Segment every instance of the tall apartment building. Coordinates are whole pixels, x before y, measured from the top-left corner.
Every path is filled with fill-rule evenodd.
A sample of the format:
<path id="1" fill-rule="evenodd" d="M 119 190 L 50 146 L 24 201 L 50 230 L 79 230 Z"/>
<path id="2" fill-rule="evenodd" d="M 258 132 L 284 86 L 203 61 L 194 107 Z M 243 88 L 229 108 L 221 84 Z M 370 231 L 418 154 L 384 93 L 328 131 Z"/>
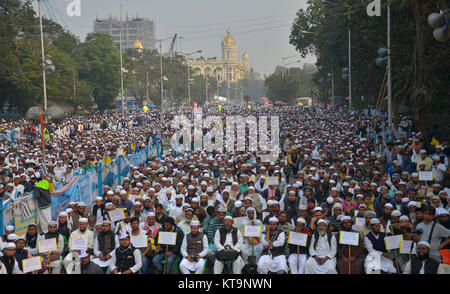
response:
<path id="1" fill-rule="evenodd" d="M 155 42 L 154 23 L 146 18 L 130 18 L 126 17 L 122 22 L 122 46 L 124 49 L 129 48 L 134 48 L 136 43 L 137 44 L 141 43 L 143 48 L 148 49 L 154 49 L 156 41 Z M 110 35 L 113 39 L 115 45 L 119 46 L 120 40 L 120 19 L 110 17 L 107 19 L 97 18 L 95 22 L 94 29 L 95 33 L 102 33 Z"/>

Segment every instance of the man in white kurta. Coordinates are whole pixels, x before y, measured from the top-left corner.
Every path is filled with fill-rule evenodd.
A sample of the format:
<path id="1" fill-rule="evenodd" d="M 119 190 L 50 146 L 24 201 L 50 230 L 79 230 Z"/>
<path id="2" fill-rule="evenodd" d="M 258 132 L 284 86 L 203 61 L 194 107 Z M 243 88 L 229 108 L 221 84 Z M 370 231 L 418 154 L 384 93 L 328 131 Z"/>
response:
<path id="1" fill-rule="evenodd" d="M 261 241 L 264 249 L 263 250 L 262 255 L 259 260 L 257 270 L 259 274 L 267 274 L 270 272 L 280 274 L 284 274 L 288 272 L 288 268 L 285 253 L 285 243 L 286 237 L 284 232 L 279 229 L 279 220 L 275 217 L 271 217 L 269 220 L 269 225 L 267 225 Z"/>
<path id="2" fill-rule="evenodd" d="M 191 228 L 189 233 L 185 234 L 180 251 L 183 257 L 183 259 L 179 265 L 180 271 L 184 274 L 190 274 L 192 271 L 196 274 L 202 274 L 203 270 L 204 270 L 205 258 L 209 251 L 207 235 L 201 232 L 199 232 L 200 228 L 200 221 L 193 220 L 190 224 Z M 198 242 L 202 242 L 201 244 Z"/>
<path id="3" fill-rule="evenodd" d="M 242 235 L 237 228 L 233 228 L 233 220 L 231 216 L 226 216 L 224 220 L 224 227 L 216 231 L 214 240 L 214 244 L 216 248 L 216 253 L 223 250 L 228 251 L 232 251 L 241 252 L 242 247 L 243 243 L 243 239 Z M 233 274 L 241 274 L 242 269 L 245 264 L 240 255 L 232 262 Z M 225 263 L 216 259 L 214 265 L 214 274 L 221 274 Z M 236 243 L 233 243 L 232 233 L 237 229 L 237 238 Z M 226 234 L 223 244 L 221 242 L 221 233 Z"/>
<path id="4" fill-rule="evenodd" d="M 311 239 L 311 242 L 309 252 L 310 256 L 307 261 L 305 267 L 305 274 L 337 274 L 336 267 L 336 262 L 337 244 L 335 236 L 328 231 L 327 226 L 327 222 L 324 220 L 319 220 L 317 223 L 317 228 L 318 234 L 314 234 Z M 330 242 L 328 241 L 329 237 L 329 234 L 331 234 Z M 318 239 L 316 245 L 316 237 Z"/>
<path id="5" fill-rule="evenodd" d="M 69 239 L 69 243 L 70 253 L 63 259 L 63 264 L 68 274 L 72 273 L 73 264 L 74 264 L 73 260 L 74 256 L 73 253 L 75 252 L 79 254 L 80 250 L 73 250 L 70 248 L 72 243 L 74 239 L 86 239 L 88 246 L 87 251 L 92 251 L 94 246 L 94 233 L 87 228 L 88 224 L 87 218 L 79 218 L 79 228 L 71 233 Z"/>
<path id="6" fill-rule="evenodd" d="M 255 263 L 257 263 L 261 255 L 263 248 L 263 246 L 261 242 L 261 238 L 247 237 L 243 236 L 242 256 L 246 265 L 248 262 L 248 256 L 255 256 Z M 241 222 L 240 231 L 244 235 L 245 226 L 262 226 L 262 221 L 256 218 L 256 211 L 253 207 L 249 207 L 246 211 L 247 217 Z"/>

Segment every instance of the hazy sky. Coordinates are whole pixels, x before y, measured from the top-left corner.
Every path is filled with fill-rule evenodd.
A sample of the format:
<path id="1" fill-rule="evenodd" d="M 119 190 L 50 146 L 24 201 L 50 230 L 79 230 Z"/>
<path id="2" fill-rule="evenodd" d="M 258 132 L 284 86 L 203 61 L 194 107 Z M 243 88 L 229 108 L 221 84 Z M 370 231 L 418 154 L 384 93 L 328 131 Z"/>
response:
<path id="1" fill-rule="evenodd" d="M 95 16 L 106 18 L 110 15 L 114 17 L 120 17 L 120 3 L 123 4 L 124 18 L 128 12 L 129 17 L 137 16 L 150 18 L 155 24 L 155 31 L 157 38 L 164 38 L 176 33 L 184 38 L 177 43 L 176 49 L 188 53 L 198 50 L 203 50 L 198 56 L 221 58 L 221 41 L 226 34 L 227 27 L 231 29 L 231 34 L 235 37 L 238 48 L 238 56 L 242 56 L 245 51 L 249 53 L 251 67 L 263 74 L 269 74 L 273 72 L 276 66 L 281 64 L 281 58 L 298 54 L 289 43 L 290 28 L 298 9 L 306 7 L 306 0 L 165 0 L 161 1 L 151 0 L 81 0 L 81 16 L 69 17 L 66 12 L 67 5 L 71 0 L 46 0 L 53 3 L 56 15 L 72 32 L 83 40 L 86 34 L 93 31 Z M 315 63 L 315 56 L 308 56 L 303 62 Z M 163 51 L 167 51 L 170 45 L 170 39 L 163 43 Z M 299 54 L 298 58 L 294 57 L 287 62 L 290 62 L 301 59 Z M 293 64 L 289 66 L 298 66 L 298 64 Z"/>

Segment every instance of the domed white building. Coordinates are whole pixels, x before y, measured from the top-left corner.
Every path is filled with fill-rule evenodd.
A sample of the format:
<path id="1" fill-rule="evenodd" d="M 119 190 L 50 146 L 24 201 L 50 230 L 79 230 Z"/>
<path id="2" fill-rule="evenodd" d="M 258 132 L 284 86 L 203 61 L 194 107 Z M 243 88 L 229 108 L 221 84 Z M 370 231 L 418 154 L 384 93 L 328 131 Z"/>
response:
<path id="1" fill-rule="evenodd" d="M 235 39 L 230 35 L 230 29 L 228 29 L 227 34 L 222 41 L 222 60 L 218 60 L 215 58 L 207 58 L 187 59 L 187 63 L 191 68 L 193 73 L 196 74 L 206 75 L 217 79 L 219 83 L 226 82 L 233 83 L 238 82 L 250 75 L 249 55 L 245 52 L 240 60 L 237 55 L 237 48 Z"/>

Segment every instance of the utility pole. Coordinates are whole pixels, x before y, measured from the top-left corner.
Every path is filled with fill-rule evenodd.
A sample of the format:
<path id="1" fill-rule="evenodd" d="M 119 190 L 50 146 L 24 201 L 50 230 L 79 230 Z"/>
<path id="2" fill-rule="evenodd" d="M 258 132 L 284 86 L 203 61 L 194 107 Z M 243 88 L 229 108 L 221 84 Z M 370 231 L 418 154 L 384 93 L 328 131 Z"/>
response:
<path id="1" fill-rule="evenodd" d="M 230 99 L 230 84 L 228 79 L 227 82 L 227 99 Z"/>
<path id="2" fill-rule="evenodd" d="M 73 93 L 74 97 L 75 107 L 74 113 L 76 113 L 77 108 L 76 93 L 75 75 L 75 70 L 73 73 Z"/>
<path id="3" fill-rule="evenodd" d="M 188 103 L 189 107 L 191 103 L 191 94 L 190 83 L 191 85 L 190 78 L 190 67 L 188 64 L 187 68 L 188 78 Z"/>
<path id="4" fill-rule="evenodd" d="M 160 51 L 160 84 L 161 102 L 161 109 L 163 106 L 164 93 L 163 86 L 163 71 L 162 54 L 162 39 L 159 40 L 160 46 L 159 45 Z"/>
<path id="5" fill-rule="evenodd" d="M 391 73 L 392 69 L 391 64 L 391 43 L 390 28 L 391 24 L 390 9 L 390 0 L 388 0 L 387 11 L 387 47 L 388 53 L 387 51 L 388 75 L 388 126 L 392 128 L 392 86 Z"/>
<path id="6" fill-rule="evenodd" d="M 351 47 L 351 35 L 350 16 L 350 12 L 349 10 L 348 17 L 349 24 L 348 27 L 348 53 L 349 67 L 348 65 L 349 71 L 349 78 L 348 82 L 349 92 L 349 109 L 351 112 L 352 106 L 352 74 Z"/>
<path id="7" fill-rule="evenodd" d="M 206 72 L 205 73 L 205 90 L 206 88 L 205 97 L 205 102 L 208 101 L 208 76 Z"/>
<path id="8" fill-rule="evenodd" d="M 45 114 L 47 110 L 47 99 L 46 80 L 46 73 L 44 63 L 45 58 L 44 43 L 43 34 L 43 30 L 42 13 L 41 0 L 38 0 L 39 12 L 40 27 L 41 47 L 42 58 L 41 63 L 43 75 L 43 86 L 44 106 L 44 110 Z M 47 119 L 46 114 L 45 116 L 44 114 L 45 122 Z"/>
<path id="9" fill-rule="evenodd" d="M 149 79 L 148 75 L 148 72 L 146 72 L 146 92 L 147 104 L 149 101 L 149 84 L 148 77 Z"/>
<path id="10" fill-rule="evenodd" d="M 121 90 L 122 108 L 122 114 L 126 113 L 125 112 L 124 97 L 124 88 L 123 73 L 124 75 L 123 69 L 123 65 L 122 46 L 122 3 L 120 6 L 121 11 L 120 22 L 120 47 L 120 66 L 121 84 Z"/>

